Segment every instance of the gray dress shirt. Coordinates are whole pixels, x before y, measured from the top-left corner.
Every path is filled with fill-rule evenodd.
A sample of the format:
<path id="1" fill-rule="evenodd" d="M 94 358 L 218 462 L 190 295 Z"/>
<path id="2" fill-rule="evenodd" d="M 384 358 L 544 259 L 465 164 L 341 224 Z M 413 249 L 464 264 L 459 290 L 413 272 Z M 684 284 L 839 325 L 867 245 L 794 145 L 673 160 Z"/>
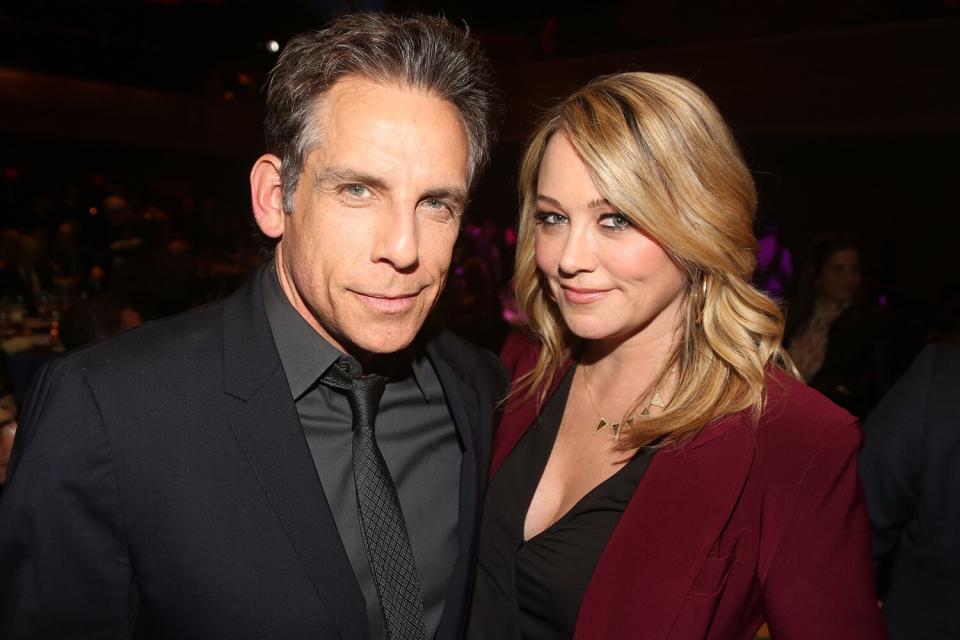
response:
<path id="1" fill-rule="evenodd" d="M 421 351 L 413 346 L 402 355 L 408 364 L 392 377 L 387 384 L 376 416 L 376 438 L 397 490 L 423 591 L 427 637 L 434 637 L 443 610 L 446 588 L 458 555 L 459 488 L 462 447 L 444 397 L 443 390 L 433 366 Z M 261 271 L 265 309 L 290 389 L 324 492 L 330 506 L 347 555 L 365 599 L 372 640 L 385 638 L 383 618 L 361 534 L 352 465 L 351 411 L 345 395 L 318 383 L 325 370 L 342 357 L 359 371 L 360 363 L 334 348 L 309 325 L 292 306 L 280 286 L 274 264 Z"/>

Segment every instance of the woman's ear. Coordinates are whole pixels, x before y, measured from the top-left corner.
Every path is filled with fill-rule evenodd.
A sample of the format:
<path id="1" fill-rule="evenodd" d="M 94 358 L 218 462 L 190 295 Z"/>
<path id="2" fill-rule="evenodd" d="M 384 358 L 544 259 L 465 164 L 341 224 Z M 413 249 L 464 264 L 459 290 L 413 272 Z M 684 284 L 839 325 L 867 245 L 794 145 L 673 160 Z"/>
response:
<path id="1" fill-rule="evenodd" d="M 285 218 L 283 207 L 283 197 L 281 179 L 281 161 L 276 155 L 266 154 L 258 158 L 254 164 L 250 174 L 251 197 L 254 214 L 258 227 L 268 238 L 275 239 L 282 237 L 284 228 Z"/>

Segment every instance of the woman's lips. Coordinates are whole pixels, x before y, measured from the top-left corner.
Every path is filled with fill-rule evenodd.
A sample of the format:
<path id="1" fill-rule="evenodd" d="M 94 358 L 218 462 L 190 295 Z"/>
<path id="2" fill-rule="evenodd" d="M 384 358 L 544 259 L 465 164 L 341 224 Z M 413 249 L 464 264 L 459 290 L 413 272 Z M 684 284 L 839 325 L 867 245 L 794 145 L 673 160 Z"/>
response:
<path id="1" fill-rule="evenodd" d="M 570 287 L 562 287 L 565 299 L 572 304 L 576 304 L 581 305 L 593 303 L 601 299 L 607 295 L 610 290 L 574 288 Z"/>

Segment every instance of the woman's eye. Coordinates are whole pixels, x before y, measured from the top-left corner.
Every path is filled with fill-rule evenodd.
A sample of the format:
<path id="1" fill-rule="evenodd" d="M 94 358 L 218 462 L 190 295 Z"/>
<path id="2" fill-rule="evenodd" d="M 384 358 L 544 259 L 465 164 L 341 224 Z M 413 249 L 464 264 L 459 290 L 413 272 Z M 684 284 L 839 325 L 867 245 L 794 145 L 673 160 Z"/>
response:
<path id="1" fill-rule="evenodd" d="M 538 211 L 535 215 L 536 224 L 543 226 L 552 226 L 562 224 L 566 222 L 566 217 L 561 214 L 554 212 Z"/>
<path id="2" fill-rule="evenodd" d="M 611 213 L 609 214 L 604 214 L 600 219 L 600 226 L 607 229 L 618 231 L 622 231 L 633 226 L 632 222 L 627 217 L 620 213 Z"/>

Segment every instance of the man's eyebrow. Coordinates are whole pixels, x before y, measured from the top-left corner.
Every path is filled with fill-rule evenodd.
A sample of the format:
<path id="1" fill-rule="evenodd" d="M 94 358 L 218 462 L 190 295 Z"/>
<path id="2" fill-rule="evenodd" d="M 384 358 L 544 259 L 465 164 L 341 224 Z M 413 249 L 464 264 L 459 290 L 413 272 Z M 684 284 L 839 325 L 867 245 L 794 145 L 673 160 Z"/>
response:
<path id="1" fill-rule="evenodd" d="M 315 183 L 318 188 L 323 189 L 328 189 L 338 184 L 351 183 L 368 185 L 377 189 L 386 189 L 386 183 L 382 178 L 356 170 L 345 168 L 330 167 L 318 172 L 315 177 Z"/>

